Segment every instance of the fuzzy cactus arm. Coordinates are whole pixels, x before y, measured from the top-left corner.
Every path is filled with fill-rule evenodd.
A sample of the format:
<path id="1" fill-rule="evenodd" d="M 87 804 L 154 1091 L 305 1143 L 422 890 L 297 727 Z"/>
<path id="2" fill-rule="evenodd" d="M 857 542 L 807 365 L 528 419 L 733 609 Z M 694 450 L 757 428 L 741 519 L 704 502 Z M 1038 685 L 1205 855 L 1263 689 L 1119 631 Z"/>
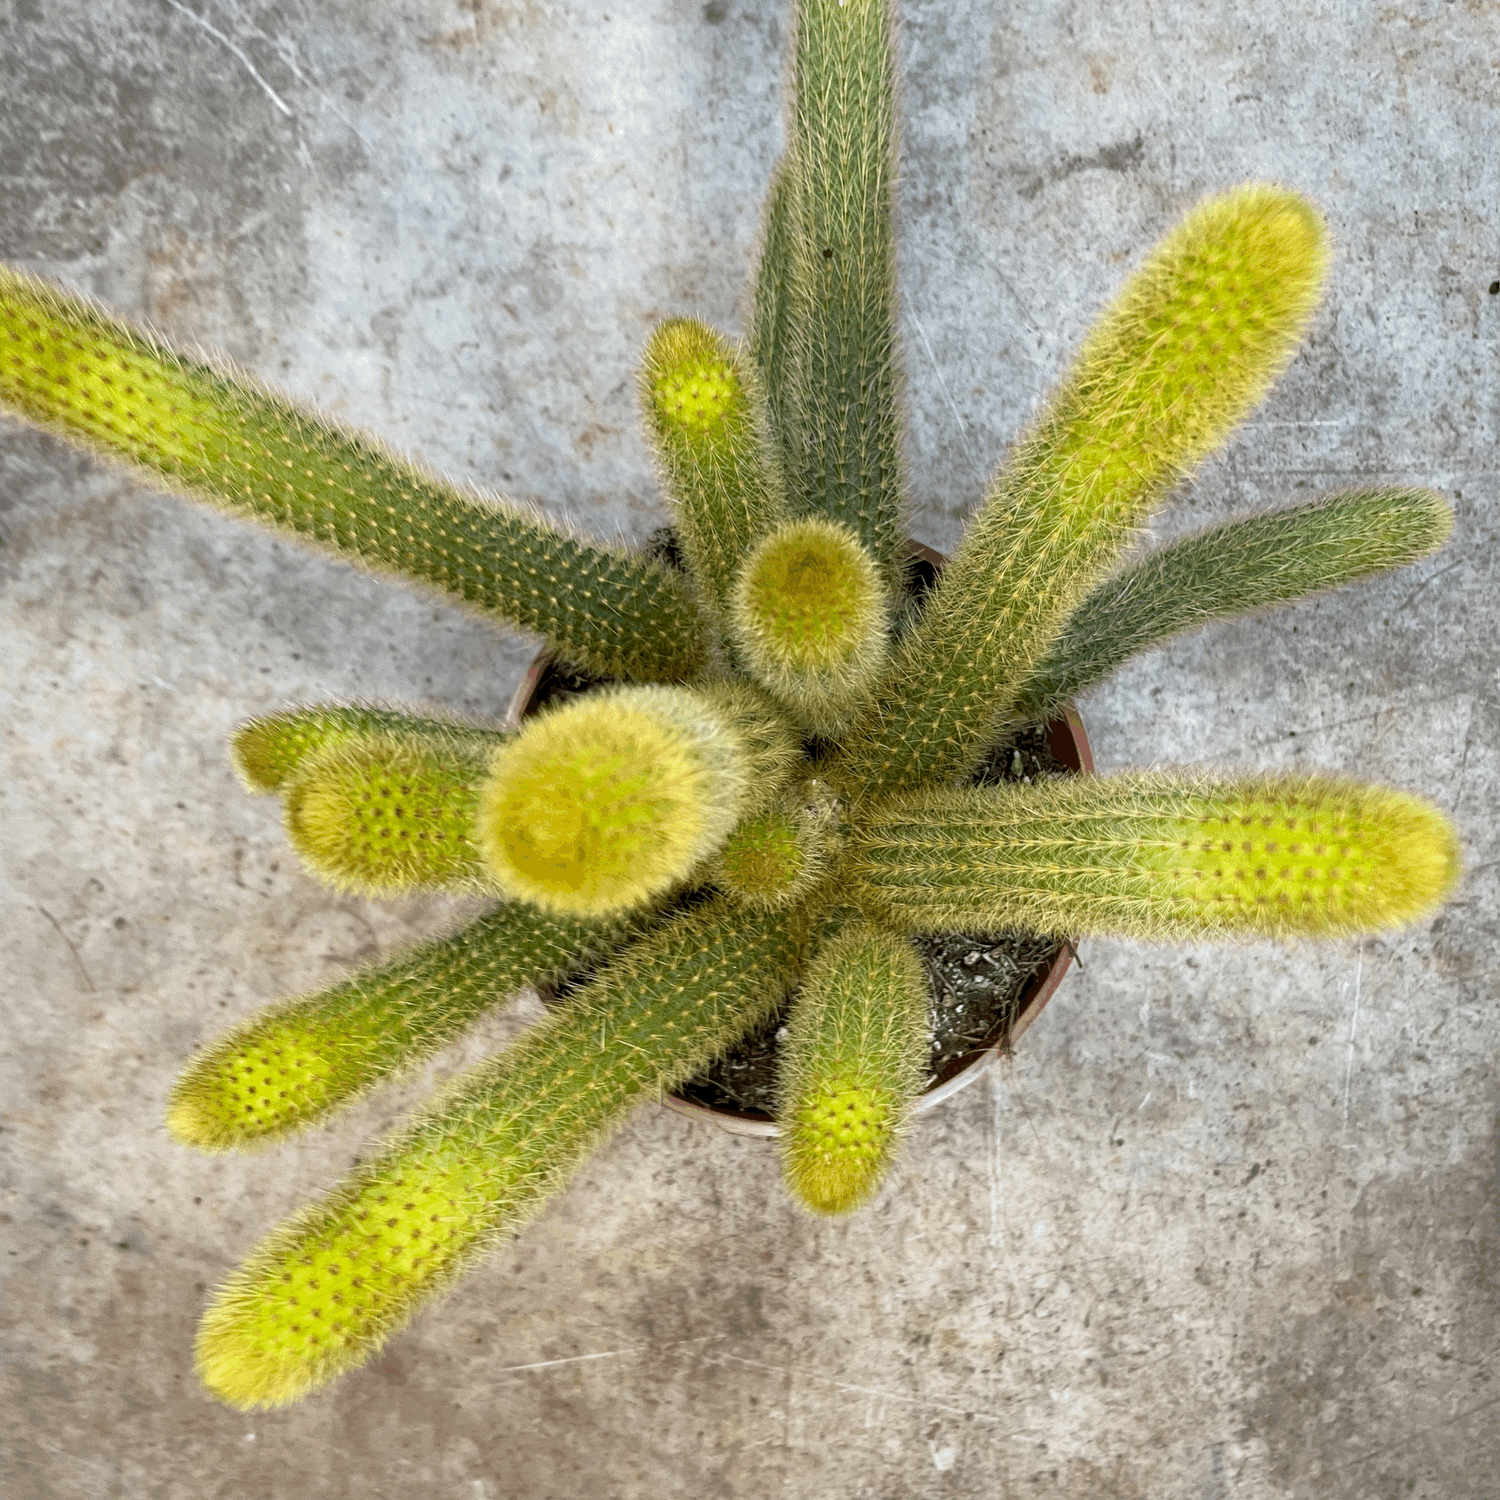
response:
<path id="1" fill-rule="evenodd" d="M 671 497 L 679 544 L 716 618 L 722 619 L 740 562 L 758 537 L 786 517 L 780 466 L 771 442 L 759 377 L 748 355 L 721 334 L 695 319 L 674 319 L 658 327 L 649 339 L 639 382 L 647 429 Z"/>
<path id="2" fill-rule="evenodd" d="M 1289 359 L 1318 299 L 1329 255 L 1324 221 L 1303 197 L 1281 188 L 1253 184 L 1202 202 L 1164 239 L 1089 335 L 1072 373 L 1014 452 L 878 684 L 871 720 L 834 775 L 848 787 L 890 791 L 963 775 L 972 767 L 1001 724 L 1014 716 L 1014 697 L 1088 590 L 1101 580 L 1172 485 L 1216 447 L 1257 403 Z"/>
<path id="3" fill-rule="evenodd" d="M 285 824 L 291 841 L 311 871 L 337 888 L 374 895 L 421 889 L 498 893 L 483 860 L 476 836 L 480 791 L 497 746 L 448 736 L 373 731 L 339 737 L 305 759 L 284 787 Z M 509 737 L 494 737 L 502 753 Z"/>
<path id="4" fill-rule="evenodd" d="M 262 523 L 375 569 L 393 571 L 454 596 L 520 629 L 543 634 L 558 654 L 603 675 L 640 680 L 682 680 L 703 668 L 709 646 L 703 620 L 685 579 L 651 559 L 614 551 L 570 535 L 539 515 L 442 483 L 365 437 L 334 427 L 277 396 L 187 359 L 75 297 L 25 275 L 0 267 L 0 408 L 109 458 L 127 461 L 156 483 Z"/>
<path id="5" fill-rule="evenodd" d="M 562 913 L 593 917 L 627 909 L 664 894 L 715 853 L 742 816 L 786 779 L 800 747 L 794 730 L 765 695 L 746 684 L 704 684 L 695 690 L 659 686 L 609 689 L 587 694 L 530 720 L 510 743 L 494 754 L 479 792 L 476 829 L 479 851 L 488 874 L 502 893 Z"/>
<path id="6" fill-rule="evenodd" d="M 708 866 L 708 879 L 737 901 L 759 910 L 783 909 L 806 897 L 829 872 L 831 856 L 836 844 L 835 811 L 826 785 L 812 779 L 741 821 Z"/>
<path id="7" fill-rule="evenodd" d="M 875 559 L 847 526 L 818 517 L 802 517 L 765 533 L 746 559 L 731 596 L 730 633 L 739 658 L 754 677 L 808 730 L 836 739 L 851 723 L 886 655 L 890 621 L 887 591 Z"/>
<path id="8" fill-rule="evenodd" d="M 788 408 L 790 381 L 788 342 L 788 326 L 791 297 L 792 257 L 797 222 L 796 175 L 788 158 L 783 157 L 775 169 L 762 212 L 760 249 L 752 285 L 752 301 L 747 320 L 749 353 L 760 376 L 777 456 L 781 457 L 781 435 L 796 424 Z"/>
<path id="9" fill-rule="evenodd" d="M 720 899 L 679 915 L 641 939 L 570 1002 L 523 1035 L 514 1046 L 474 1072 L 328 1197 L 283 1223 L 220 1290 L 201 1323 L 197 1347 L 199 1376 L 218 1399 L 240 1409 L 284 1405 L 365 1362 L 387 1337 L 540 1207 L 634 1104 L 680 1083 L 769 1013 L 796 976 L 800 928 L 783 914 L 757 916 L 732 910 Z"/>
<path id="10" fill-rule="evenodd" d="M 494 748 L 510 739 L 510 732 L 453 719 L 425 717 L 367 705 L 322 705 L 256 717 L 237 727 L 231 737 L 231 755 L 236 769 L 249 791 L 260 793 L 280 791 L 308 759 L 337 744 L 373 734 L 478 749 Z"/>
<path id="11" fill-rule="evenodd" d="M 1409 923 L 1433 911 L 1451 892 L 1461 871 L 1456 832 L 1442 813 L 1418 798 L 1387 788 L 1322 776 L 1247 777 L 1217 780 L 1145 773 L 977 789 L 930 789 L 900 797 L 858 816 L 849 835 L 844 869 L 850 898 L 891 928 L 912 933 L 1017 926 L 1043 933 L 1165 938 L 1206 935 L 1333 936 L 1375 932 Z"/>
<path id="12" fill-rule="evenodd" d="M 1088 595 L 1016 699 L 1014 714 L 1030 722 L 1047 722 L 1083 691 L 1101 681 L 1130 657 L 1207 623 L 1295 600 L 1422 559 L 1441 547 L 1452 529 L 1453 511 L 1446 499 L 1431 489 L 1399 488 L 1351 491 L 1276 513 L 1234 520 L 1183 539 L 1125 568 Z"/>
<path id="13" fill-rule="evenodd" d="M 795 1198 L 817 1213 L 839 1214 L 857 1207 L 875 1192 L 890 1164 L 900 1132 L 922 1088 L 929 1050 L 926 978 L 919 957 L 905 938 L 861 923 L 851 923 L 815 954 L 803 977 L 782 1045 L 778 1117 L 782 1133 L 784 1175 Z"/>
<path id="14" fill-rule="evenodd" d="M 793 54 L 790 168 L 795 172 L 791 295 L 784 337 L 792 379 L 782 412 L 791 423 L 786 454 L 791 505 L 848 525 L 875 556 L 891 593 L 899 595 L 906 567 L 905 485 L 902 446 L 902 376 L 897 337 L 894 230 L 896 163 L 894 104 L 895 68 L 889 0 L 799 0 Z"/>
<path id="15" fill-rule="evenodd" d="M 210 1152 L 249 1147 L 279 1139 L 320 1120 L 398 1072 L 416 1066 L 463 1033 L 484 1014 L 525 986 L 552 982 L 613 952 L 631 933 L 633 924 L 618 919 L 601 923 L 552 916 L 521 905 L 506 905 L 460 930 L 315 993 L 290 998 L 231 1029 L 192 1060 L 172 1092 L 167 1119 L 168 1130 L 178 1141 Z"/>

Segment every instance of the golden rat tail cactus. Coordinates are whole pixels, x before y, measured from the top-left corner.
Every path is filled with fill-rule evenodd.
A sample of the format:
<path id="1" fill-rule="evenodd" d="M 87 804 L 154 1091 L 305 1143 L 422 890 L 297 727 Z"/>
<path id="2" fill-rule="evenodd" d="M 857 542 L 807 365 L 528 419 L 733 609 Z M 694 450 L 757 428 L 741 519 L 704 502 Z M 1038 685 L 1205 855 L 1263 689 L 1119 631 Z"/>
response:
<path id="1" fill-rule="evenodd" d="M 678 539 L 691 569 L 717 613 L 722 616 L 741 561 L 758 537 L 786 518 L 782 473 L 761 395 L 759 375 L 746 353 L 722 334 L 691 318 L 661 324 L 648 341 L 641 376 L 642 404 L 673 507 Z"/>
<path id="2" fill-rule="evenodd" d="M 941 931 L 970 924 L 982 930 L 1011 922 L 1042 932 L 1082 931 L 1141 938 L 1206 935 L 1342 935 L 1388 929 L 1425 915 L 1450 894 L 1458 874 L 1457 839 L 1443 815 L 1424 801 L 1392 790 L 1328 777 L 1294 776 L 1209 780 L 1154 774 L 978 789 L 930 789 L 892 800 L 857 817 L 845 865 L 854 898 L 899 931 Z"/>
<path id="3" fill-rule="evenodd" d="M 502 905 L 448 937 L 414 948 L 392 962 L 367 968 L 323 990 L 285 1000 L 231 1029 L 196 1056 L 174 1089 L 166 1122 L 174 1138 L 209 1152 L 248 1147 L 275 1140 L 324 1118 L 381 1082 L 424 1061 L 524 986 L 552 983 L 611 956 L 639 924 L 620 918 L 599 921 L 550 915 L 524 903 Z"/>
<path id="4" fill-rule="evenodd" d="M 744 563 L 732 596 L 731 635 L 748 670 L 807 727 L 830 738 L 847 729 L 885 658 L 890 614 L 885 588 L 874 559 L 848 527 L 819 517 L 791 521 L 764 536 Z"/>
<path id="5" fill-rule="evenodd" d="M 1254 407 L 1290 357 L 1318 299 L 1328 264 L 1327 233 L 1319 213 L 1299 195 L 1273 186 L 1254 185 L 1205 201 L 1164 240 L 1089 336 L 1072 373 L 996 479 L 917 625 L 906 635 L 876 686 L 873 719 L 846 754 L 835 778 L 851 788 L 890 790 L 970 772 L 1010 712 L 1021 685 L 1087 591 L 1114 564 L 1170 488 Z M 997 576 L 1025 579 L 1025 589 L 995 588 Z"/>
<path id="6" fill-rule="evenodd" d="M 877 1192 L 925 1072 L 926 989 L 909 934 L 1017 927 L 1062 934 L 1321 936 L 1375 931 L 1431 913 L 1458 878 L 1457 835 L 1439 812 L 1410 795 L 1340 779 L 1161 772 L 1002 788 L 964 784 L 1006 727 L 1051 716 L 1131 654 L 1206 621 L 1276 604 L 1425 557 L 1447 536 L 1452 512 L 1431 490 L 1364 489 L 1224 525 L 1120 566 L 1121 556 L 1173 486 L 1232 432 L 1284 366 L 1313 312 L 1331 257 L 1318 210 L 1292 189 L 1257 183 L 1208 197 L 1171 230 L 1106 311 L 1053 398 L 1000 470 L 949 567 L 923 601 L 908 596 L 895 275 L 895 57 L 888 0 L 796 0 L 787 154 L 772 177 L 744 344 L 690 319 L 669 320 L 648 341 L 639 387 L 684 566 L 586 541 L 498 498 L 462 491 L 226 369 L 198 363 L 28 274 L 0 269 L 0 407 L 172 489 L 455 597 L 529 632 L 601 684 L 515 729 L 360 705 L 306 707 L 250 721 L 232 748 L 247 788 L 283 797 L 291 840 L 325 880 L 366 891 L 429 887 L 493 893 L 497 906 L 460 931 L 235 1027 L 191 1062 L 168 1109 L 173 1136 L 207 1151 L 253 1146 L 310 1124 L 447 1043 L 520 987 L 593 971 L 542 1023 L 458 1084 L 350 1179 L 276 1231 L 216 1295 L 199 1333 L 199 1369 L 210 1391 L 237 1408 L 290 1402 L 352 1367 L 555 1191 L 626 1110 L 696 1072 L 792 995 L 780 1100 L 788 1182 L 810 1209 L 842 1213 Z"/>
<path id="7" fill-rule="evenodd" d="M 568 1006 L 530 1030 L 514 1047 L 474 1071 L 329 1197 L 280 1226 L 221 1291 L 198 1333 L 198 1367 L 207 1388 L 234 1406 L 282 1405 L 361 1363 L 426 1300 L 537 1209 L 641 1096 L 652 1097 L 686 1078 L 768 1013 L 796 973 L 798 923 L 745 913 L 721 898 L 663 923 L 614 962 Z"/>
<path id="8" fill-rule="evenodd" d="M 798 1007 L 789 1021 L 784 1049 L 779 1116 L 783 1133 L 785 1175 L 790 1189 L 806 1206 L 821 1213 L 838 1214 L 856 1207 L 876 1190 L 893 1155 L 898 1135 L 921 1089 L 927 1056 L 927 985 L 921 962 L 909 943 L 893 933 L 854 920 L 819 950 L 805 973 Z"/>

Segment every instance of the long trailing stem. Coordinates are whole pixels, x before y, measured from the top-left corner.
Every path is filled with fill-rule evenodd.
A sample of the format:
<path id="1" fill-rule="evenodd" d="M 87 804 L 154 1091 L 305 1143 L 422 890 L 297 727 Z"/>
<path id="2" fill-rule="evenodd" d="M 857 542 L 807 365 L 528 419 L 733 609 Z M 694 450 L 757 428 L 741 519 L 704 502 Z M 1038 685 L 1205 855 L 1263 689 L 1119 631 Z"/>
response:
<path id="1" fill-rule="evenodd" d="M 289 710 L 254 718 L 239 726 L 231 737 L 231 754 L 237 771 L 248 789 L 261 794 L 282 790 L 310 760 L 340 744 L 372 736 L 492 751 L 511 737 L 510 731 L 449 717 L 433 718 L 377 706 L 329 704 Z"/>
<path id="2" fill-rule="evenodd" d="M 1251 410 L 1289 359 L 1319 295 L 1328 259 L 1326 230 L 1316 210 L 1297 193 L 1253 184 L 1200 204 L 1158 247 L 1089 336 L 1074 370 L 998 477 L 912 630 L 904 637 L 877 685 L 869 729 L 829 774 L 852 793 L 877 793 L 958 777 L 971 769 L 1001 723 L 1013 715 L 1015 695 L 1083 595 L 1107 573 L 1165 493 Z"/>
<path id="3" fill-rule="evenodd" d="M 897 337 L 894 230 L 896 175 L 894 50 L 889 0 L 800 0 L 794 45 L 790 170 L 795 180 L 773 191 L 766 254 L 782 255 L 775 215 L 791 210 L 791 286 L 785 318 L 778 326 L 779 308 L 767 308 L 772 327 L 756 324 L 757 343 L 792 373 L 772 399 L 792 424 L 786 449 L 792 505 L 847 525 L 872 553 L 892 594 L 900 592 L 905 566 L 905 485 L 902 448 L 902 378 Z"/>
<path id="4" fill-rule="evenodd" d="M 685 579 L 650 558 L 615 551 L 571 536 L 550 522 L 499 500 L 461 491 L 387 452 L 369 438 L 335 427 L 278 396 L 185 358 L 88 304 L 34 278 L 0 268 L 0 406 L 114 460 L 131 462 L 154 482 L 259 521 L 369 567 L 398 572 L 546 638 L 559 655 L 605 675 L 646 680 L 684 680 L 705 666 L 709 647 L 705 627 Z"/>
<path id="5" fill-rule="evenodd" d="M 781 1053 L 778 1087 L 785 1178 L 793 1194 L 815 1213 L 840 1214 L 856 1207 L 876 1192 L 892 1160 L 899 1135 L 921 1089 L 929 1050 L 926 978 L 918 955 L 905 938 L 854 921 L 819 949 L 805 973 Z"/>
<path id="6" fill-rule="evenodd" d="M 673 508 L 679 543 L 716 619 L 723 617 L 737 570 L 758 536 L 786 518 L 781 465 L 771 439 L 759 374 L 750 356 L 721 334 L 694 319 L 674 319 L 656 328 L 648 342 L 640 379 L 643 410 Z"/>
<path id="7" fill-rule="evenodd" d="M 783 435 L 797 426 L 792 404 L 788 327 L 791 314 L 791 271 L 798 220 L 796 175 L 791 162 L 786 156 L 777 164 L 762 212 L 761 239 L 756 271 L 752 282 L 747 337 L 748 352 L 759 373 L 767 407 L 770 429 L 778 461 L 784 463 Z"/>
<path id="8" fill-rule="evenodd" d="M 327 1117 L 382 1081 L 427 1059 L 524 986 L 553 982 L 600 959 L 626 940 L 637 924 L 623 919 L 593 921 L 549 915 L 520 904 L 507 904 L 447 937 L 411 949 L 390 962 L 369 967 L 321 991 L 289 998 L 231 1029 L 193 1059 L 173 1090 L 166 1124 L 177 1140 L 210 1152 L 256 1146 L 281 1138 Z"/>
<path id="9" fill-rule="evenodd" d="M 1441 546 L 1453 527 L 1453 508 L 1435 491 L 1417 488 L 1354 490 L 1275 513 L 1237 519 L 1188 537 L 1126 567 L 1088 595 L 1017 696 L 1013 713 L 1030 722 L 1047 722 L 1080 693 L 1104 679 L 1130 657 L 1207 623 L 1288 602 L 1422 559 Z"/>
<path id="10" fill-rule="evenodd" d="M 637 1101 L 655 1096 L 686 1078 L 768 1013 L 794 977 L 801 927 L 781 914 L 749 915 L 716 900 L 673 919 L 632 948 L 566 1006 L 527 1032 L 517 1044 L 476 1070 L 324 1200 L 282 1224 L 220 1291 L 199 1328 L 198 1361 L 201 1379 L 221 1400 L 240 1409 L 286 1404 L 364 1362 L 394 1330 L 536 1211 Z"/>
<path id="11" fill-rule="evenodd" d="M 856 816 L 843 866 L 848 895 L 883 924 L 911 933 L 1018 926 L 1042 933 L 1164 938 L 1206 935 L 1332 936 L 1379 931 L 1416 920 L 1432 911 L 1453 890 L 1460 868 L 1456 831 L 1436 808 L 1408 794 L 1334 777 L 1304 776 L 1219 778 L 1144 773 L 979 789 L 934 789 L 901 796 Z"/>

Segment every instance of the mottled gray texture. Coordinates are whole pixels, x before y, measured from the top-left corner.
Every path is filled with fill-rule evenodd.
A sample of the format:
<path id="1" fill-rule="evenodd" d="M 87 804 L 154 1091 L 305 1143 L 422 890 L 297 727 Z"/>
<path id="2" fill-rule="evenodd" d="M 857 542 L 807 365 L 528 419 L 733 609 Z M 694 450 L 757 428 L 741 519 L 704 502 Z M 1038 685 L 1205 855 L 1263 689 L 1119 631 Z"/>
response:
<path id="1" fill-rule="evenodd" d="M 297 869 L 271 804 L 240 792 L 222 748 L 234 722 L 291 700 L 358 695 L 496 710 L 531 649 L 452 609 L 156 494 L 8 425 L 0 435 L 5 1050 L 0 1061 L 0 1230 L 6 1265 L 0 1488 L 8 1500 L 510 1500 L 639 1497 L 1471 1500 L 1499 1492 L 1500 1205 L 1497 1201 L 1497 588 L 1497 21 L 1495 0 L 1181 0 L 902 0 L 905 101 L 902 268 L 913 421 L 914 534 L 947 547 L 992 467 L 1126 268 L 1195 196 L 1249 176 L 1294 183 L 1327 207 L 1339 245 L 1330 297 L 1288 377 L 1239 439 L 1159 521 L 1158 535 L 1348 483 L 1431 482 L 1456 500 L 1457 536 L 1433 563 L 1141 659 L 1084 705 L 1101 768 L 1176 760 L 1342 768 L 1428 792 L 1460 820 L 1470 873 L 1437 920 L 1394 937 L 1320 947 L 1157 948 L 1093 942 L 1011 1065 L 924 1119 L 879 1201 L 848 1222 L 814 1223 L 787 1203 L 770 1149 L 646 1108 L 539 1222 L 359 1373 L 293 1410 L 245 1418 L 209 1402 L 190 1374 L 191 1330 L 205 1294 L 268 1225 L 347 1167 L 458 1055 L 324 1133 L 247 1158 L 199 1158 L 166 1140 L 162 1106 L 181 1059 L 228 1021 L 453 920 L 443 902 L 376 904 L 329 894 Z M 0 0 L 0 254 L 207 346 L 459 476 L 536 499 L 597 533 L 640 537 L 663 518 L 633 410 L 632 362 L 653 319 L 682 311 L 734 324 L 762 187 L 780 144 L 781 5 L 667 0 L 570 5 L 482 0 Z M 524 1003 L 464 1053 L 478 1056 L 527 1014 Z"/>

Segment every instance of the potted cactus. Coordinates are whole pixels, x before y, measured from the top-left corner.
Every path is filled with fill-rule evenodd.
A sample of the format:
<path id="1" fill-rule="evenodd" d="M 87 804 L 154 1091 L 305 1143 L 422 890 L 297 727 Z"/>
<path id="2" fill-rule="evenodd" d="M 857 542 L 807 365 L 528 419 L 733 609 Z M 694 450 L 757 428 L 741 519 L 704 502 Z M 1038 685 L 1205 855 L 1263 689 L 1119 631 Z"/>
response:
<path id="1" fill-rule="evenodd" d="M 338 1188 L 279 1227 L 218 1292 L 199 1330 L 198 1372 L 215 1396 L 244 1409 L 290 1402 L 364 1362 L 389 1334 L 526 1219 L 633 1105 L 676 1086 L 794 994 L 779 1110 L 788 1185 L 814 1211 L 847 1211 L 878 1186 L 920 1082 L 925 1008 L 913 934 L 1018 927 L 1046 934 L 1322 936 L 1374 931 L 1418 919 L 1442 901 L 1457 877 L 1456 836 L 1439 812 L 1412 796 L 1338 777 L 1160 772 L 977 788 L 969 775 L 989 747 L 1017 724 L 1044 721 L 1130 654 L 1207 620 L 1292 599 L 1423 557 L 1443 541 L 1452 516 L 1429 490 L 1359 490 L 1223 526 L 1121 566 L 1124 552 L 1174 485 L 1250 411 L 1291 355 L 1327 274 L 1328 236 L 1317 210 L 1293 191 L 1256 183 L 1205 200 L 1170 232 L 1101 317 L 1072 369 L 997 475 L 949 566 L 919 607 L 907 601 L 900 369 L 893 284 L 894 69 L 888 0 L 798 0 L 786 154 L 771 185 L 744 342 L 681 318 L 656 330 L 641 363 L 640 395 L 686 566 L 597 544 L 494 497 L 462 491 L 225 368 L 194 362 L 71 295 L 18 272 L 0 271 L 0 405 L 173 489 L 450 595 L 546 641 L 603 684 L 514 728 L 359 706 L 301 708 L 245 724 L 232 750 L 248 788 L 283 797 L 289 836 L 313 871 L 365 893 L 433 888 L 491 895 L 494 908 L 462 930 L 238 1026 L 192 1061 L 169 1106 L 173 1135 L 206 1151 L 255 1146 L 314 1122 L 442 1045 L 518 989 L 588 967 L 596 974 L 511 1047 L 459 1081 Z"/>

